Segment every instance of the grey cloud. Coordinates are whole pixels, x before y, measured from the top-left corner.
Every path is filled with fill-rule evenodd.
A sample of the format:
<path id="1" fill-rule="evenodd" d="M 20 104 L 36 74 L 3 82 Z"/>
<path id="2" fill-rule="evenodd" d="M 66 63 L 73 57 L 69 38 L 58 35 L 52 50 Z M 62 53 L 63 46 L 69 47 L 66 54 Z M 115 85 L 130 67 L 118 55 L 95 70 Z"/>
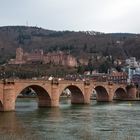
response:
<path id="1" fill-rule="evenodd" d="M 138 17 L 140 13 L 140 1 L 138 0 L 83 0 L 0 0 L 0 26 L 11 25 L 26 25 L 28 20 L 28 24 L 32 26 L 37 25 L 44 28 L 56 30 L 93 30 L 107 32 L 136 32 L 136 33 L 140 32 L 139 26 L 140 22 Z"/>

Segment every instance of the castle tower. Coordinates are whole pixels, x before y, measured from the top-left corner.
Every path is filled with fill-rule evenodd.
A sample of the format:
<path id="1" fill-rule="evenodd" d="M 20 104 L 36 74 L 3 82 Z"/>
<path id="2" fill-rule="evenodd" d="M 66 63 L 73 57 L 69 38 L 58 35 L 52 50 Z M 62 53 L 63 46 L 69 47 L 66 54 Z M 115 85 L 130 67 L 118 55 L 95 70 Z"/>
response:
<path id="1" fill-rule="evenodd" d="M 77 62 L 76 58 L 70 55 L 67 55 L 66 64 L 68 66 L 73 67 L 77 66 Z"/>
<path id="2" fill-rule="evenodd" d="M 16 61 L 22 61 L 23 59 L 23 49 L 20 47 L 16 49 Z"/>

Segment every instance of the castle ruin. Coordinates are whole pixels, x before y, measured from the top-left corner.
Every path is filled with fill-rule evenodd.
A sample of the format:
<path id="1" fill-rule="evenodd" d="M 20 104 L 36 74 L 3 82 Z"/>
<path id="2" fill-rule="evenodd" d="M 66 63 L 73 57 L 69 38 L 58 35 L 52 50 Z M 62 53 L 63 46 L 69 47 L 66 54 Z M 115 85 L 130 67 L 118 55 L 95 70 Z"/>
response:
<path id="1" fill-rule="evenodd" d="M 14 59 L 9 59 L 11 60 L 7 63 L 10 64 L 36 64 L 38 63 L 43 64 L 47 64 L 51 63 L 51 64 L 67 66 L 73 67 L 77 66 L 77 62 L 76 58 L 71 55 L 67 53 L 65 53 L 61 51 L 54 52 L 50 53 L 43 53 L 45 52 L 41 49 L 36 49 L 29 53 L 28 52 L 24 52 L 24 50 L 20 47 L 16 49 L 16 58 Z"/>

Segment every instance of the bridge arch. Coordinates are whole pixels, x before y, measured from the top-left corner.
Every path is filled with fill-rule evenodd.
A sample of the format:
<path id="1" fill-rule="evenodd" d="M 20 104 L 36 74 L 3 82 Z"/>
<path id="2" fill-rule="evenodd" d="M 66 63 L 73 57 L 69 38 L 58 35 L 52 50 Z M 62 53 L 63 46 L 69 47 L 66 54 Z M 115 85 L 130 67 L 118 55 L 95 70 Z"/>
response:
<path id="1" fill-rule="evenodd" d="M 3 105 L 0 99 L 0 111 L 3 111 Z"/>
<path id="2" fill-rule="evenodd" d="M 15 100 L 15 102 L 18 96 L 19 95 L 23 93 L 23 91 L 24 91 L 29 88 L 31 88 L 34 92 L 35 90 L 36 95 L 37 93 L 38 101 L 38 107 L 47 107 L 51 106 L 51 97 L 45 88 L 39 85 L 30 85 L 23 87 L 19 90 L 17 92 Z"/>
<path id="3" fill-rule="evenodd" d="M 97 86 L 94 88 L 96 92 L 96 100 L 99 101 L 109 101 L 109 95 L 105 87 L 101 86 Z"/>
<path id="4" fill-rule="evenodd" d="M 125 89 L 120 87 L 116 89 L 114 95 L 114 99 L 120 99 L 121 100 L 126 98 L 127 97 L 127 93 Z"/>
<path id="5" fill-rule="evenodd" d="M 93 88 L 92 87 L 90 95 L 90 99 L 96 99 L 97 93 L 95 89 Z"/>
<path id="6" fill-rule="evenodd" d="M 83 93 L 79 87 L 75 85 L 69 85 L 67 86 L 61 90 L 59 98 L 60 101 L 60 97 L 62 93 L 65 89 L 69 89 L 70 93 L 71 103 L 74 104 L 83 104 L 84 102 L 84 97 Z"/>

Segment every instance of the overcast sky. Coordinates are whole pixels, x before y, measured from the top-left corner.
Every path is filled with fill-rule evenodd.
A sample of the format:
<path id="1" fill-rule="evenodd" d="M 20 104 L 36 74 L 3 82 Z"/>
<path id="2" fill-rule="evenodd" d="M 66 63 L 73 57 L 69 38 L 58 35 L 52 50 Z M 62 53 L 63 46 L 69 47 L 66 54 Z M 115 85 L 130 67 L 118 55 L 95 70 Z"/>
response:
<path id="1" fill-rule="evenodd" d="M 67 30 L 84 31 L 89 30 L 105 32 L 125 32 L 140 33 L 140 0 L 0 0 L 0 26 L 15 25 L 21 25 L 36 26 L 54 30 Z"/>

